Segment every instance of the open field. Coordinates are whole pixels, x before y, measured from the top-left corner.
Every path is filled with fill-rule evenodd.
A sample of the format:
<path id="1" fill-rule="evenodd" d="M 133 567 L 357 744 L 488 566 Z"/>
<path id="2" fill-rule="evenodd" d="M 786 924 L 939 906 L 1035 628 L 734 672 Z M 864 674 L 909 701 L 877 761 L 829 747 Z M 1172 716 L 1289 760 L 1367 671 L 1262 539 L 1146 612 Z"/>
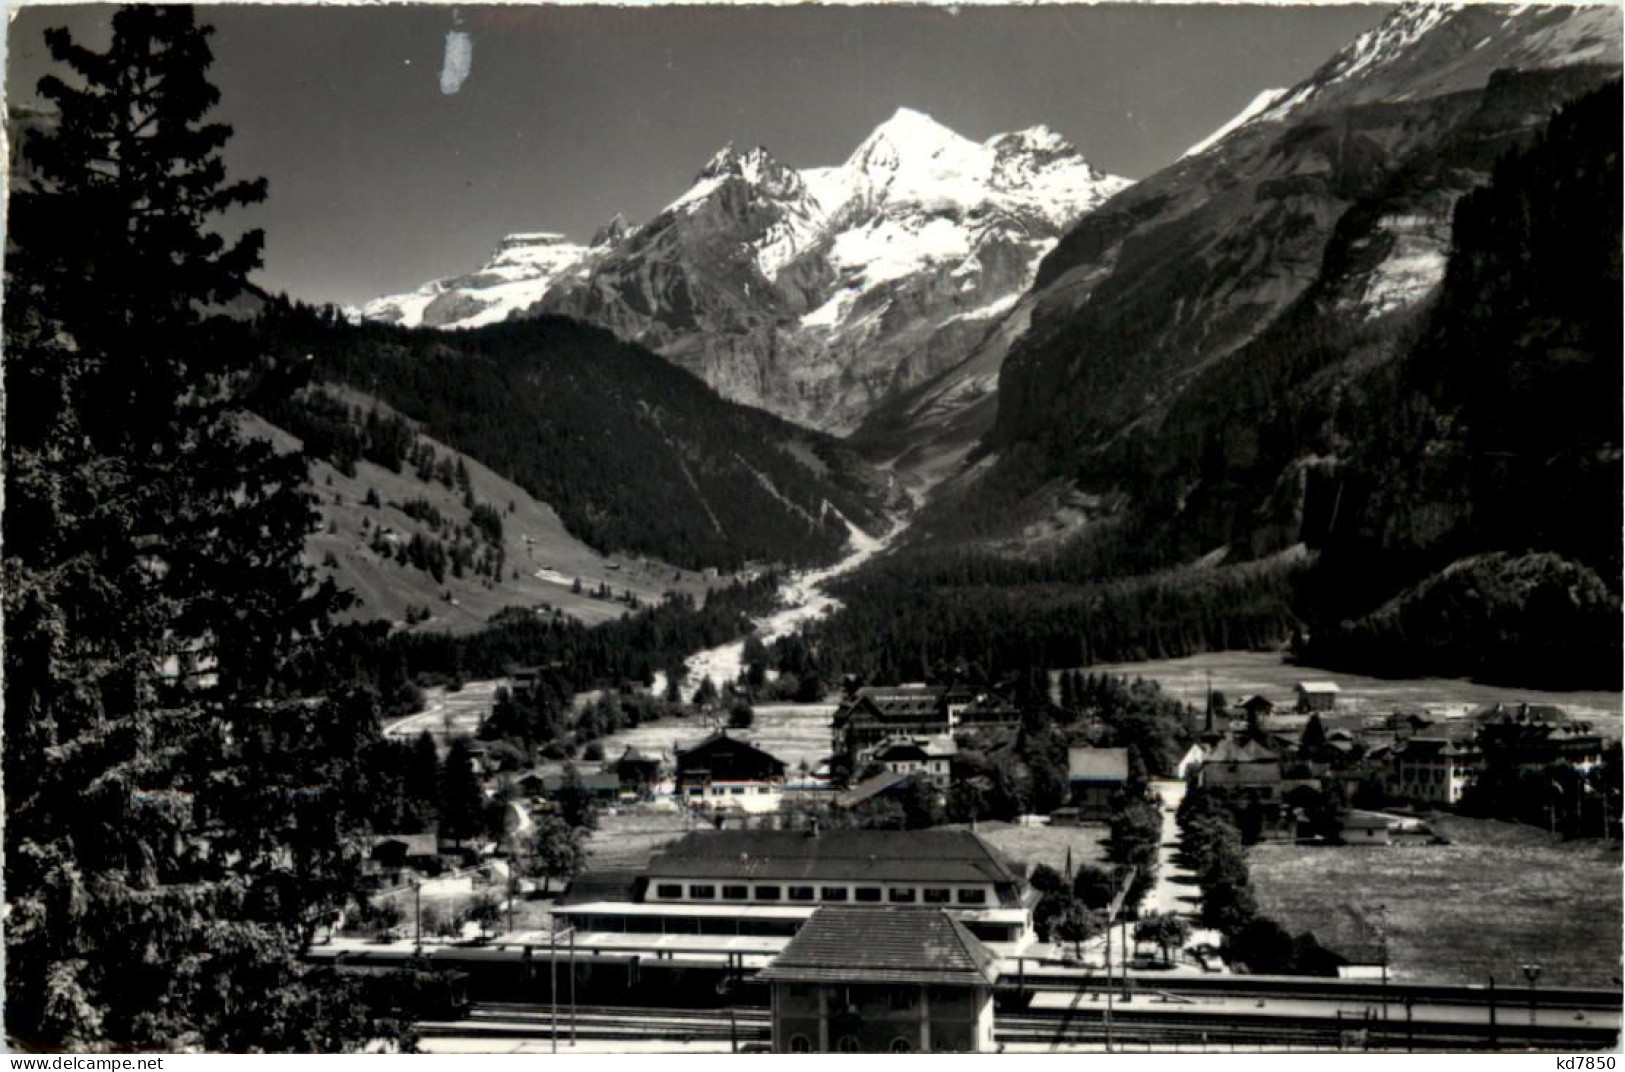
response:
<path id="1" fill-rule="evenodd" d="M 1158 681 L 1169 694 L 1201 710 L 1209 680 L 1231 703 L 1257 692 L 1289 711 L 1295 702 L 1294 683 L 1307 679 L 1331 679 L 1341 686 L 1338 715 L 1324 719 L 1329 729 L 1387 715 L 1399 707 L 1424 707 L 1438 719 L 1464 714 L 1476 707 L 1495 702 L 1555 703 L 1575 718 L 1592 722 L 1606 737 L 1621 738 L 1622 693 L 1612 692 L 1551 692 L 1486 685 L 1459 679 L 1385 679 L 1319 669 L 1287 662 L 1279 652 L 1218 652 L 1178 659 L 1094 666 L 1088 672 L 1135 676 Z M 1289 715 L 1271 718 L 1271 727 L 1290 728 L 1306 720 Z"/>
<path id="2" fill-rule="evenodd" d="M 1000 851 L 1013 863 L 1031 868 L 1043 862 L 1060 872 L 1065 868 L 1069 847 L 1074 868 L 1087 863 L 1100 863 L 1104 858 L 1104 842 L 1110 833 L 1104 824 L 1075 827 L 1017 824 L 998 822 L 981 822 L 976 825 L 976 833 Z"/>
<path id="3" fill-rule="evenodd" d="M 1523 988 L 1522 963 L 1541 964 L 1541 986 L 1619 987 L 1621 938 L 1621 846 L 1615 842 L 1581 841 L 1557 844 L 1542 830 L 1510 823 L 1442 816 L 1433 823 L 1452 845 L 1346 848 L 1264 844 L 1249 849 L 1248 858 L 1261 910 L 1295 933 L 1310 929 L 1326 945 L 1345 954 L 1375 950 L 1379 905 L 1385 905 L 1392 977 L 1407 980 L 1484 984 L 1491 974 L 1499 986 Z"/>
<path id="4" fill-rule="evenodd" d="M 756 708 L 753 726 L 748 730 L 729 730 L 730 735 L 751 742 L 787 763 L 789 777 L 797 778 L 802 761 L 813 769 L 830 755 L 830 720 L 836 706 L 827 704 L 761 706 Z M 712 723 L 698 716 L 668 719 L 620 731 L 604 740 L 604 753 L 607 759 L 617 758 L 629 744 L 651 754 L 660 754 L 670 761 L 675 746 L 691 747 L 715 731 Z"/>

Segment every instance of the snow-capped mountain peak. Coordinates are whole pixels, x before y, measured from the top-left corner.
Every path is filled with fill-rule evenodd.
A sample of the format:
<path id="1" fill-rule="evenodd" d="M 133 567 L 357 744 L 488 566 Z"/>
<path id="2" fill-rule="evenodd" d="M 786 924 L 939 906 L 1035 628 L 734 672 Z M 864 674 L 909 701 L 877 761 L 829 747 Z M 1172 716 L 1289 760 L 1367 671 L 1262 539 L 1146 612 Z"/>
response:
<path id="1" fill-rule="evenodd" d="M 1463 7 L 1462 3 L 1444 3 L 1433 0 L 1411 0 L 1390 14 L 1379 26 L 1361 35 L 1349 46 L 1337 55 L 1322 76 L 1323 84 L 1352 78 L 1364 71 L 1379 67 L 1401 54 L 1427 33 Z"/>
<path id="2" fill-rule="evenodd" d="M 841 164 L 795 170 L 764 149 L 728 143 L 707 159 L 689 188 L 635 232 L 617 216 L 584 249 L 546 232 L 509 236 L 481 273 L 428 285 L 420 294 L 371 302 L 360 315 L 407 324 L 474 326 L 526 311 L 560 313 L 593 321 L 669 355 L 729 397 L 836 431 L 853 426 L 875 402 L 956 360 L 1032 281 L 1039 260 L 1076 219 L 1128 184 L 1092 168 L 1060 133 L 1040 125 L 974 142 L 921 111 L 904 107 L 874 128 Z"/>
<path id="3" fill-rule="evenodd" d="M 962 153 L 974 144 L 922 112 L 902 107 L 870 133 L 847 160 L 846 168 L 872 174 L 898 170 L 902 166 L 937 159 L 947 154 Z"/>
<path id="4" fill-rule="evenodd" d="M 770 198 L 793 198 L 801 196 L 805 188 L 801 174 L 777 161 L 765 147 L 758 146 L 742 153 L 737 150 L 733 142 L 729 142 L 711 158 L 699 172 L 692 187 L 668 207 L 668 211 L 686 208 L 693 212 L 725 183 L 734 180 L 742 181 Z"/>
<path id="5" fill-rule="evenodd" d="M 626 238 L 630 234 L 636 230 L 622 213 L 617 212 L 612 218 L 596 231 L 590 244 L 591 248 L 595 249 L 612 246 Z"/>

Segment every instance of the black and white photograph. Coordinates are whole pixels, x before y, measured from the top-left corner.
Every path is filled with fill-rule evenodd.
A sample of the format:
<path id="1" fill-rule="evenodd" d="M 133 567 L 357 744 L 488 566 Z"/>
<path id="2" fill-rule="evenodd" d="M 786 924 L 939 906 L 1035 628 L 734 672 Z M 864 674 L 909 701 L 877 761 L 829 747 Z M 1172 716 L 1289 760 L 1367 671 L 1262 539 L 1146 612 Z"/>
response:
<path id="1" fill-rule="evenodd" d="M 1136 3 L 18 4 L 6 12 L 3 327 L 3 1048 L 9 1054 L 136 1055 L 128 1071 L 222 1055 L 1054 1054 L 1231 1062 L 1298 1053 L 1408 1062 L 1498 1052 L 1612 1070 L 1622 1019 L 1622 797 L 1625 6 L 1594 3 Z"/>

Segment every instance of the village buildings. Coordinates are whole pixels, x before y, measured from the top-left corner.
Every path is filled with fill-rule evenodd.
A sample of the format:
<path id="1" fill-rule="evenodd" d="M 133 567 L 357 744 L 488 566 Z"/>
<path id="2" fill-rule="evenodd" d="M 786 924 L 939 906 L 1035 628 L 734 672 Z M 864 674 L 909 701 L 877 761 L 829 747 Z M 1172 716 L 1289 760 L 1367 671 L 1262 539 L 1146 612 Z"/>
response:
<path id="1" fill-rule="evenodd" d="M 950 783 L 951 764 L 958 750 L 951 736 L 920 739 L 900 738 L 885 742 L 876 748 L 870 761 L 885 768 L 886 772 L 908 776 L 921 774 L 937 789 L 946 790 Z"/>
<path id="2" fill-rule="evenodd" d="M 931 739 L 975 729 L 1010 729 L 1019 725 L 1020 717 L 1015 707 L 997 695 L 947 686 L 902 685 L 898 686 L 859 688 L 836 712 L 832 720 L 832 749 L 836 755 L 850 754 L 864 760 L 881 744 L 895 738 Z"/>
<path id="3" fill-rule="evenodd" d="M 1392 778 L 1389 784 L 1390 795 L 1409 801 L 1448 807 L 1458 804 L 1483 767 L 1483 751 L 1471 740 L 1459 742 L 1442 737 L 1409 737 L 1396 744 L 1392 751 Z"/>
<path id="4" fill-rule="evenodd" d="M 1314 712 L 1328 712 L 1335 709 L 1341 689 L 1335 682 L 1324 680 L 1300 681 L 1295 687 L 1297 698 L 1296 710 L 1301 713 Z"/>

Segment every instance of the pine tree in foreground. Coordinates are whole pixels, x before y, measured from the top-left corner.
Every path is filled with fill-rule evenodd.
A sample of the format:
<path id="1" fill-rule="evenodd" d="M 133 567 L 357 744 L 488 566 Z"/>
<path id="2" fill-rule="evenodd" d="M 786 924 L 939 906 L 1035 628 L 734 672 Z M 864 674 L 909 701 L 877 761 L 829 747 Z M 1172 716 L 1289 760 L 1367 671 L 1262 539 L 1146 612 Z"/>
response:
<path id="1" fill-rule="evenodd" d="M 240 325 L 219 313 L 242 295 L 263 243 L 257 231 L 228 244 L 207 229 L 218 212 L 264 198 L 264 181 L 227 183 L 220 153 L 230 129 L 203 121 L 216 102 L 207 36 L 186 6 L 120 10 L 107 52 L 88 50 L 59 28 L 46 34 L 52 56 L 68 70 L 41 80 L 39 94 L 57 110 L 54 126 L 27 146 L 34 178 L 13 193 L 6 265 L 5 758 L 6 1029 L 15 1046 L 79 1049 L 336 1050 L 384 1033 L 349 984 L 315 974 L 299 960 L 314 931 L 352 897 L 358 866 L 353 834 L 367 780 L 355 757 L 378 730 L 371 695 L 303 696 L 294 668 L 320 665 L 320 647 L 343 596 L 314 580 L 299 556 L 313 517 L 302 458 L 238 436 L 235 416 L 288 378 L 258 362 Z"/>

